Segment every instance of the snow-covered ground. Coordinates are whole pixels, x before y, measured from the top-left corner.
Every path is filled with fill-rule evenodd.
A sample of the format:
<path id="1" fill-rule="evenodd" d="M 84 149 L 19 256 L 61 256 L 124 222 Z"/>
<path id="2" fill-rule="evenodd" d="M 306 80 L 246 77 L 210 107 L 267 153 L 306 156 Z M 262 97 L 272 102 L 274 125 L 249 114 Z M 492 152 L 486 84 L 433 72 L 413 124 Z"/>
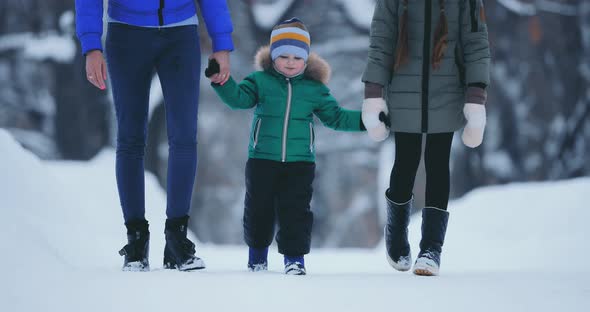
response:
<path id="1" fill-rule="evenodd" d="M 282 275 L 282 259 L 274 248 L 270 256 L 270 272 L 250 273 L 244 269 L 248 250 L 243 246 L 197 245 L 198 253 L 207 263 L 207 269 L 189 273 L 161 270 L 165 197 L 152 176 L 146 178 L 146 200 L 152 235 L 150 259 L 153 271 L 146 273 L 125 273 L 120 271 L 121 259 L 117 254 L 125 239 L 114 179 L 114 152 L 107 149 L 90 162 L 43 162 L 19 146 L 8 133 L 0 129 L 0 247 L 0 311 L 189 311 L 518 311 L 587 311 L 590 301 L 590 249 L 587 240 L 590 236 L 588 196 L 590 177 L 561 182 L 517 184 L 478 189 L 450 205 L 451 218 L 443 257 L 441 276 L 430 278 L 395 271 L 387 265 L 382 245 L 375 250 L 315 249 L 306 259 L 309 275 L 303 277 Z M 413 219 L 410 232 L 414 256 L 419 242 L 419 219 Z"/>

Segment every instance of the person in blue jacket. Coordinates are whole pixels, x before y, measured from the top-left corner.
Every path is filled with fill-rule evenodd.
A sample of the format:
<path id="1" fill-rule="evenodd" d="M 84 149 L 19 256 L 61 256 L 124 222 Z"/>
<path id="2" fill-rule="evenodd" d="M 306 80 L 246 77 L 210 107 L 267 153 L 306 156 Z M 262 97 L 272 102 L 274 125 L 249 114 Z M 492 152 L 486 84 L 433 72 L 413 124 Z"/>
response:
<path id="1" fill-rule="evenodd" d="M 198 24 L 196 0 L 108 0 L 107 33 L 104 51 L 101 41 L 103 29 L 103 0 L 76 0 L 76 29 L 86 61 L 87 80 L 101 90 L 106 89 L 107 69 L 110 77 L 117 120 L 116 179 L 129 243 L 118 252 L 124 257 L 123 271 L 149 271 L 149 236 L 148 223 L 145 217 L 144 156 L 150 87 L 153 71 L 158 72 L 165 102 L 169 147 L 165 235 L 164 268 L 184 271 L 204 268 L 205 264 L 195 253 L 195 245 L 187 237 L 187 227 L 190 204 L 196 171 L 197 154 L 196 149 L 198 100 L 201 63 L 201 55 L 197 28 Z M 231 35 L 233 29 L 226 0 L 197 0 L 213 45 L 213 52 L 209 59 L 215 59 L 220 64 L 220 71 L 212 77 L 212 82 L 224 84 L 230 77 L 229 52 L 233 50 Z"/>

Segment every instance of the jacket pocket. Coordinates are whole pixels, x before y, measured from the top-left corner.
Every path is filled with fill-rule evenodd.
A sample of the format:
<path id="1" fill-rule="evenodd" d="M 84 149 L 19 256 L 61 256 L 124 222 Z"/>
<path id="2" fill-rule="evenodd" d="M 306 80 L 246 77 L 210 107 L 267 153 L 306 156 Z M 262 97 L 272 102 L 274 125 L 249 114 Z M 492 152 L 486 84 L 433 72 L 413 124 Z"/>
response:
<path id="1" fill-rule="evenodd" d="M 310 143 L 309 148 L 311 153 L 315 152 L 314 151 L 314 142 L 315 136 L 313 128 L 313 125 L 310 121 L 309 126 Z"/>
<path id="2" fill-rule="evenodd" d="M 253 146 L 254 150 L 256 148 L 258 141 L 260 128 L 261 126 L 261 118 L 258 118 L 256 122 L 254 131 Z"/>

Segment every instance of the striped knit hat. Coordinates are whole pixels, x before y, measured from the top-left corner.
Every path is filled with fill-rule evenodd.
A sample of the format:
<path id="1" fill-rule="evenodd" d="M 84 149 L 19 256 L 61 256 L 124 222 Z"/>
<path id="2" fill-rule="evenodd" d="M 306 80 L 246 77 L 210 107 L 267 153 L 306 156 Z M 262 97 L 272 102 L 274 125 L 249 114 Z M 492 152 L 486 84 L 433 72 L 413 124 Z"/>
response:
<path id="1" fill-rule="evenodd" d="M 307 62 L 310 49 L 310 35 L 302 21 L 297 18 L 291 18 L 291 19 L 284 21 L 273 27 L 271 34 L 270 45 L 271 57 L 273 61 L 282 54 L 292 54 L 302 58 Z"/>

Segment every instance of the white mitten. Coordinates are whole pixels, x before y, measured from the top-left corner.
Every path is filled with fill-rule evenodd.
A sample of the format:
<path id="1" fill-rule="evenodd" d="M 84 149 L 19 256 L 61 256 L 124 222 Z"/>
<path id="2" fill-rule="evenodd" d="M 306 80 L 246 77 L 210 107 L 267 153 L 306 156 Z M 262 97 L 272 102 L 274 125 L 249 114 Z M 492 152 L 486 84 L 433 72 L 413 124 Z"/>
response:
<path id="1" fill-rule="evenodd" d="M 463 131 L 462 140 L 467 147 L 473 148 L 477 147 L 482 143 L 486 121 L 486 113 L 485 106 L 481 104 L 466 103 L 463 110 L 467 123 Z"/>
<path id="2" fill-rule="evenodd" d="M 368 98 L 363 101 L 362 108 L 362 113 L 361 117 L 370 138 L 378 142 L 385 140 L 389 135 L 389 130 L 383 122 L 379 120 L 379 115 L 381 112 L 388 113 L 388 109 L 384 99 L 382 98 Z"/>

